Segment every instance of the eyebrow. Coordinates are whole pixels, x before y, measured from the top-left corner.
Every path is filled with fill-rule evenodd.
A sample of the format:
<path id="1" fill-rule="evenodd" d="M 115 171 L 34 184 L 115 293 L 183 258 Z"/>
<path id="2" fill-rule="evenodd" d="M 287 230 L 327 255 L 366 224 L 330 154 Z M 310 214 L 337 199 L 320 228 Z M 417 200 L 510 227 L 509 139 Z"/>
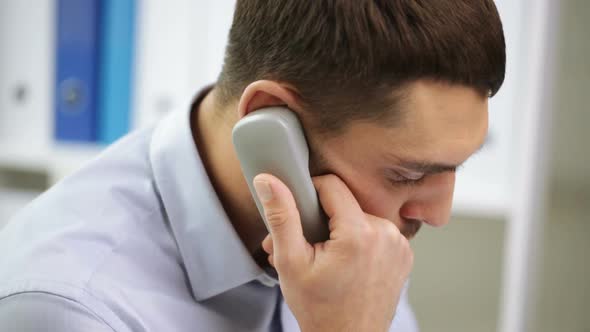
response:
<path id="1" fill-rule="evenodd" d="M 424 161 L 401 160 L 397 163 L 402 167 L 414 171 L 421 173 L 428 174 L 435 174 L 447 172 L 455 172 L 458 168 L 462 167 L 463 163 L 456 165 L 441 163 L 435 163 Z M 479 153 L 485 146 L 485 141 L 472 155 Z"/>
<path id="2" fill-rule="evenodd" d="M 401 167 L 414 171 L 421 173 L 428 174 L 435 174 L 447 172 L 454 172 L 462 165 L 453 165 L 437 163 L 433 163 L 420 161 L 402 161 L 398 163 Z"/>
<path id="3" fill-rule="evenodd" d="M 402 160 L 397 162 L 398 165 L 409 170 L 421 173 L 428 174 L 435 174 L 447 172 L 454 172 L 466 162 L 456 165 L 441 163 L 435 163 L 424 161 Z M 484 142 L 472 155 L 472 156 L 482 151 L 485 146 L 487 142 L 487 137 Z"/>

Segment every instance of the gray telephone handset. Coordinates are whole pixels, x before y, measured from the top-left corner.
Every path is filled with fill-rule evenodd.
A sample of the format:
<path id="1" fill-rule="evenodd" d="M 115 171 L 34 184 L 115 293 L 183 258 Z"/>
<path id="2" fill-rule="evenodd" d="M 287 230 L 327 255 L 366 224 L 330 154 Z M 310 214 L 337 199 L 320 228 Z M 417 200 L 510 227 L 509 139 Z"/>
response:
<path id="1" fill-rule="evenodd" d="M 308 242 L 313 243 L 326 241 L 329 236 L 328 226 L 325 215 L 320 205 L 309 171 L 309 151 L 302 127 L 296 115 L 286 107 L 268 107 L 252 112 L 239 121 L 234 127 L 232 133 L 234 146 L 243 172 L 254 200 L 267 228 L 268 226 L 263 210 L 252 183 L 255 176 L 261 173 L 267 173 L 275 176 L 285 183 L 294 196 L 301 219 L 304 235 Z"/>

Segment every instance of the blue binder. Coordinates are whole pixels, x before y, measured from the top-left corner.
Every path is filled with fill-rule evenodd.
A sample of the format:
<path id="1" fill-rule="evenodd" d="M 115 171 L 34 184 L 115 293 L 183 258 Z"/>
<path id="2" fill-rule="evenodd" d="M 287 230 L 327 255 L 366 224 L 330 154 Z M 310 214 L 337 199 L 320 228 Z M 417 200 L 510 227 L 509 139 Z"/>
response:
<path id="1" fill-rule="evenodd" d="M 57 140 L 76 141 L 95 141 L 97 135 L 96 108 L 99 18 L 99 0 L 57 0 L 56 73 L 55 98 L 55 136 Z"/>
<path id="2" fill-rule="evenodd" d="M 101 13 L 102 17 L 101 22 L 100 67 L 99 83 L 98 139 L 101 143 L 110 144 L 128 132 L 130 119 L 132 70 L 135 22 L 135 0 L 103 0 Z"/>

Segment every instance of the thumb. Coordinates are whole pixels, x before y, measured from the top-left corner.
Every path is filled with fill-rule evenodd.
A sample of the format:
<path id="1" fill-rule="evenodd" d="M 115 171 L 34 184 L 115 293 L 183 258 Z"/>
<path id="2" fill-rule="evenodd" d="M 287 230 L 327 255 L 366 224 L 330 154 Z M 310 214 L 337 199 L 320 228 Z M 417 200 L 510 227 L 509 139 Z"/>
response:
<path id="1" fill-rule="evenodd" d="M 259 174 L 253 179 L 253 184 L 259 199 L 264 209 L 264 216 L 270 231 L 273 242 L 273 253 L 275 265 L 279 271 L 282 266 L 299 266 L 304 263 L 308 253 L 307 246 L 310 246 L 304 238 L 299 212 L 297 209 L 295 200 L 291 192 L 287 186 L 277 178 L 268 174 Z"/>

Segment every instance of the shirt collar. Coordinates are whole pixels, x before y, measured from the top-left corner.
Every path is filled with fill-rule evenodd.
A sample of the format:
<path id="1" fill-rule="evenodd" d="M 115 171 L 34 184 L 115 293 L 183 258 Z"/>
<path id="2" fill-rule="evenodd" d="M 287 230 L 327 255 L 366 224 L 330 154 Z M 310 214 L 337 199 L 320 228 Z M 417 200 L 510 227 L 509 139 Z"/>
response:
<path id="1" fill-rule="evenodd" d="M 196 300 L 204 300 L 256 279 L 267 286 L 274 286 L 278 281 L 269 276 L 257 265 L 234 229 L 212 185 L 194 142 L 190 124 L 191 110 L 199 107 L 190 107 L 191 103 L 186 103 L 186 110 L 172 113 L 160 122 L 155 129 L 150 146 L 149 156 L 154 176 L 155 186 L 161 197 L 165 216 L 170 224 L 186 269 L 193 293 Z M 198 94 L 195 100 L 195 105 L 201 102 L 212 87 L 208 87 Z"/>

